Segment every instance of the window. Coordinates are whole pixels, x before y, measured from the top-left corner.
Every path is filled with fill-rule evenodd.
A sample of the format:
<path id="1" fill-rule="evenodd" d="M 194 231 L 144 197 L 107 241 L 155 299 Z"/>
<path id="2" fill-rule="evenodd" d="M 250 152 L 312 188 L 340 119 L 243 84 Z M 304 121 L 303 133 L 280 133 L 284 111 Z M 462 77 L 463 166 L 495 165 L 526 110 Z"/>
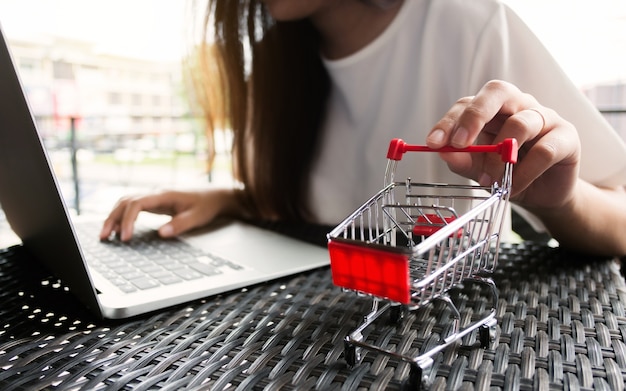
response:
<path id="1" fill-rule="evenodd" d="M 121 94 L 117 92 L 110 92 L 108 95 L 108 103 L 111 105 L 119 105 L 122 103 Z"/>
<path id="2" fill-rule="evenodd" d="M 74 72 L 72 64 L 62 60 L 58 60 L 53 62 L 53 75 L 54 79 L 67 80 L 74 80 Z"/>
<path id="3" fill-rule="evenodd" d="M 131 95 L 131 101 L 133 106 L 141 106 L 143 100 L 141 95 L 137 93 L 135 93 Z"/>

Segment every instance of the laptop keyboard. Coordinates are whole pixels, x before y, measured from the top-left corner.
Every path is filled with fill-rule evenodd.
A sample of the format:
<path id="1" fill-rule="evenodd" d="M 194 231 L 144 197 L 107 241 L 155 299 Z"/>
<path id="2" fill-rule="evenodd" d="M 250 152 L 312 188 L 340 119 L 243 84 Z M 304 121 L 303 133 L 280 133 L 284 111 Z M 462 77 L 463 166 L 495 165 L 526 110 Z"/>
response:
<path id="1" fill-rule="evenodd" d="M 244 270 L 242 266 L 216 256 L 194 247 L 179 239 L 161 239 L 155 230 L 137 229 L 129 243 L 115 239 L 101 242 L 98 238 L 100 225 L 94 224 L 85 224 L 77 227 L 79 238 L 89 266 L 94 269 L 111 283 L 124 292 L 133 292 L 155 288 L 164 285 L 170 285 L 198 279 L 208 276 L 212 276 Z"/>

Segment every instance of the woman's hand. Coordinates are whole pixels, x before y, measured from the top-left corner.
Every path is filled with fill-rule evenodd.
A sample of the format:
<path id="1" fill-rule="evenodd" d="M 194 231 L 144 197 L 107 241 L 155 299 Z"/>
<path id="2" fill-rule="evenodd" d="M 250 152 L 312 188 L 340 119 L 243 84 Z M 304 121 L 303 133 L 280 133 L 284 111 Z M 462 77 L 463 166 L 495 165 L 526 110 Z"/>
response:
<path id="1" fill-rule="evenodd" d="M 580 141 L 574 126 L 562 118 L 554 111 L 541 105 L 533 96 L 524 93 L 511 84 L 500 81 L 490 81 L 482 88 L 476 96 L 460 99 L 435 126 L 428 136 L 426 142 L 430 147 L 435 148 L 450 145 L 457 147 L 465 147 L 474 143 L 481 144 L 495 144 L 506 138 L 516 138 L 520 147 L 518 162 L 514 168 L 511 199 L 522 206 L 532 209 L 556 208 L 561 207 L 572 201 L 575 195 L 578 178 L 581 150 Z M 452 171 L 477 181 L 482 185 L 490 185 L 501 178 L 503 173 L 503 165 L 498 154 L 442 153 L 441 155 Z"/>
<path id="2" fill-rule="evenodd" d="M 536 99 L 508 83 L 500 81 L 490 81 L 475 96 L 459 100 L 436 125 L 427 137 L 427 143 L 432 149 L 448 145 L 456 147 L 465 147 L 473 143 L 482 144 L 495 144 L 506 138 L 516 138 L 520 147 L 518 160 L 513 169 L 511 200 L 522 206 L 541 219 L 547 229 L 562 246 L 593 254 L 626 256 L 626 237 L 622 234 L 626 229 L 626 189 L 622 186 L 612 188 L 595 186 L 579 177 L 581 146 L 576 128 L 553 111 L 539 104 Z M 484 185 L 490 185 L 503 175 L 503 165 L 498 154 L 440 153 L 442 157 L 454 172 L 475 180 Z"/>
<path id="3" fill-rule="evenodd" d="M 134 224 L 140 212 L 144 211 L 159 214 L 164 214 L 172 216 L 171 220 L 159 228 L 159 236 L 166 238 L 173 237 L 191 229 L 206 225 L 219 215 L 227 213 L 233 213 L 237 210 L 236 203 L 235 190 L 215 188 L 201 191 L 166 191 L 150 195 L 128 196 L 119 200 L 104 222 L 100 235 L 101 240 L 109 238 L 111 234 L 117 233 L 122 241 L 131 240 Z"/>

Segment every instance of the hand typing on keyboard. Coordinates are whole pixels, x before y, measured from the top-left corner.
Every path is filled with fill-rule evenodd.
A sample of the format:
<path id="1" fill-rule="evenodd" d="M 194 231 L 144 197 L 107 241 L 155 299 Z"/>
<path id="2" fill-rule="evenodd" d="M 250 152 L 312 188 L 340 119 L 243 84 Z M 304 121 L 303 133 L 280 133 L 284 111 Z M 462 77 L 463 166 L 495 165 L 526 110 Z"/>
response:
<path id="1" fill-rule="evenodd" d="M 95 233 L 99 227 L 86 227 L 84 232 L 79 232 L 89 266 L 96 270 L 99 274 L 121 290 L 127 292 L 150 289 L 162 285 L 170 285 L 187 281 L 243 270 L 243 267 L 191 246 L 180 239 L 162 239 L 155 230 L 140 230 L 127 242 L 123 242 L 114 236 L 104 240 L 97 240 Z"/>

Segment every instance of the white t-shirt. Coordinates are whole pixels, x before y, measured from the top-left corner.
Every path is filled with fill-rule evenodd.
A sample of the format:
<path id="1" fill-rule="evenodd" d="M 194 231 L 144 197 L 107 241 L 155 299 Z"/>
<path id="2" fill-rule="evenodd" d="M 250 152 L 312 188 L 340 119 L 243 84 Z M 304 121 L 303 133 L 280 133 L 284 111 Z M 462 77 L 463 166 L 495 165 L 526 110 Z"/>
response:
<path id="1" fill-rule="evenodd" d="M 332 81 L 332 88 L 321 151 L 312 174 L 312 207 L 319 223 L 334 225 L 342 220 L 383 187 L 387 148 L 392 138 L 401 138 L 411 144 L 423 144 L 430 129 L 459 98 L 476 94 L 488 80 L 497 79 L 509 81 L 536 97 L 541 104 L 552 108 L 577 127 L 582 145 L 581 178 L 598 185 L 626 184 L 626 145 L 589 101 L 572 83 L 528 27 L 506 6 L 495 0 L 405 0 L 402 8 L 390 26 L 373 42 L 359 52 L 339 60 L 324 60 Z M 446 165 L 434 153 L 414 153 L 399 162 L 397 179 L 408 177 L 421 182 L 456 183 L 467 181 L 450 172 Z"/>

